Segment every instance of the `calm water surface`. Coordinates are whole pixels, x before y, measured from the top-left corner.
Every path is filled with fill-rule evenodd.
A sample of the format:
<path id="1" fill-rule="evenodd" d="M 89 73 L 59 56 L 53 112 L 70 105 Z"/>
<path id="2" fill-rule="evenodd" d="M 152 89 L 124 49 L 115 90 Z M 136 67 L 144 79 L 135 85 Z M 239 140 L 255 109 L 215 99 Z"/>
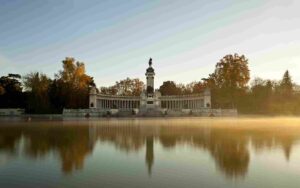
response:
<path id="1" fill-rule="evenodd" d="M 122 187 L 265 187 L 276 187 L 281 188 L 300 187 L 300 118 L 238 118 L 234 119 L 220 118 L 213 119 L 205 118 L 169 118 L 167 119 L 101 119 L 79 120 L 33 120 L 29 123 L 24 120 L 0 119 L 0 187 Z"/>

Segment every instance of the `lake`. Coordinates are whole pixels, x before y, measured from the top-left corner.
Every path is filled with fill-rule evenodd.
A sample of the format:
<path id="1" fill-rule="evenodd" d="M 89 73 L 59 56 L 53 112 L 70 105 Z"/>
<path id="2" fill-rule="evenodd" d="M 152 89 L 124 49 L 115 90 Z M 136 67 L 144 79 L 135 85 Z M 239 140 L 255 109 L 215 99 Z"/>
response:
<path id="1" fill-rule="evenodd" d="M 21 119 L 0 119 L 0 187 L 26 187 L 30 188 L 39 187 L 160 187 L 260 187 L 296 188 L 300 187 L 300 118 L 286 117 L 252 118 L 154 118 L 120 119 L 80 119 L 52 120 L 33 119 L 29 121 Z"/>

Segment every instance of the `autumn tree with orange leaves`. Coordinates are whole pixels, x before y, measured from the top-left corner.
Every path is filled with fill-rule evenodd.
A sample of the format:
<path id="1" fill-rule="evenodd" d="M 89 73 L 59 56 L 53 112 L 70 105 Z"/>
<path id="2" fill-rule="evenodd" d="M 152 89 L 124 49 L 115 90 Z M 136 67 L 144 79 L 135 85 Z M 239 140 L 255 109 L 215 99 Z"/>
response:
<path id="1" fill-rule="evenodd" d="M 89 90 L 90 86 L 93 86 L 94 84 L 93 78 L 87 75 L 85 70 L 85 66 L 84 63 L 77 61 L 73 58 L 69 57 L 62 61 L 63 66 L 63 70 L 59 71 L 59 73 L 55 75 L 55 83 L 59 89 L 61 89 L 60 93 L 62 98 L 63 97 L 65 101 L 63 106 L 66 108 L 87 108 L 88 106 L 88 102 Z"/>
<path id="2" fill-rule="evenodd" d="M 238 100 L 239 96 L 244 94 L 247 88 L 247 84 L 250 79 L 250 72 L 248 66 L 248 59 L 243 55 L 234 54 L 234 55 L 230 54 L 225 56 L 216 64 L 214 73 L 209 75 L 209 79 L 204 79 L 207 85 L 212 89 L 214 96 L 211 97 L 215 100 L 213 102 L 214 106 L 219 107 L 225 107 L 232 108 L 236 107 Z"/>

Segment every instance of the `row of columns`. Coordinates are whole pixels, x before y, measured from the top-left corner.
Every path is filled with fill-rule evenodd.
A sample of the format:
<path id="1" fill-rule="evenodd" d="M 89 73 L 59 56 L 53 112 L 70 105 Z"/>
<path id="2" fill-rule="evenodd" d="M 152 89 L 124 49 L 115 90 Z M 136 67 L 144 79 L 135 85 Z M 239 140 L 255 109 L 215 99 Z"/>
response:
<path id="1" fill-rule="evenodd" d="M 202 99 L 198 99 L 194 100 L 175 100 L 161 101 L 161 106 L 162 108 L 175 109 L 185 109 L 183 108 L 190 109 L 194 109 L 203 108 L 204 106 L 204 100 Z"/>
<path id="2" fill-rule="evenodd" d="M 114 109 L 112 108 L 121 109 L 126 109 L 139 108 L 140 104 L 140 101 L 134 100 L 119 100 L 101 99 L 100 101 L 99 99 L 99 104 L 100 108 L 105 109 Z"/>

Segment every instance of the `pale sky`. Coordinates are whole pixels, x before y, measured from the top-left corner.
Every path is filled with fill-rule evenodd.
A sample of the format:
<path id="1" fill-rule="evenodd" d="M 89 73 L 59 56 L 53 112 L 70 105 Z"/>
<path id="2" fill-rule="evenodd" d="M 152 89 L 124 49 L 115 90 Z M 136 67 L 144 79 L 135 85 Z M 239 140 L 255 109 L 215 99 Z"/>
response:
<path id="1" fill-rule="evenodd" d="M 232 53 L 244 54 L 249 60 L 251 78 L 257 77 L 275 79 L 281 79 L 285 70 L 289 70 L 294 81 L 300 83 L 300 1 L 286 0 L 220 0 L 216 1 L 206 0 L 164 0 L 160 1 L 150 0 L 106 0 L 0 0 L 0 77 L 9 73 L 18 73 L 23 75 L 32 71 L 42 71 L 51 77 L 62 68 L 61 60 L 70 55 L 80 61 L 85 62 L 87 74 L 93 76 L 98 87 L 112 85 L 116 81 L 127 77 L 145 79 L 145 70 L 148 65 L 148 61 L 151 56 L 156 74 L 155 83 L 157 87 L 167 80 L 173 80 L 179 83 L 188 83 L 192 81 L 197 81 L 213 72 L 215 64 L 225 55 Z"/>

